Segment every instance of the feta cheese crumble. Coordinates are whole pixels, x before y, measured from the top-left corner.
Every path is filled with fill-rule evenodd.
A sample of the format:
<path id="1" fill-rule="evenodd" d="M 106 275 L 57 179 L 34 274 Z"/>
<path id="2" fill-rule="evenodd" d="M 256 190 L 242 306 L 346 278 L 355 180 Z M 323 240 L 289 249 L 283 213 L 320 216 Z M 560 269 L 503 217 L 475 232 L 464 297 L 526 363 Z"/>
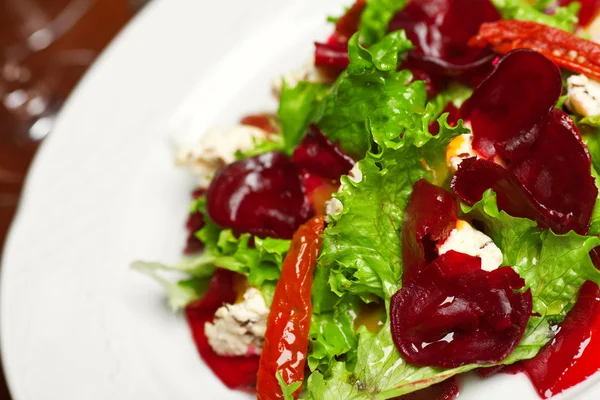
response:
<path id="1" fill-rule="evenodd" d="M 600 114 L 600 82 L 592 80 L 584 75 L 572 75 L 567 80 L 568 88 L 566 105 L 572 112 L 585 117 L 591 117 Z"/>
<path id="2" fill-rule="evenodd" d="M 207 322 L 205 326 L 205 331 L 209 344 L 217 354 L 227 356 L 240 356 L 261 354 L 263 345 L 269 310 L 259 290 L 255 288 L 249 288 L 244 294 L 242 302 L 237 304 L 227 304 L 217 309 L 213 323 Z"/>
<path id="3" fill-rule="evenodd" d="M 493 243 L 492 239 L 483 233 L 475 229 L 468 223 L 462 220 L 458 220 L 456 228 L 452 230 L 448 238 L 442 243 L 437 245 L 438 254 L 441 255 L 451 250 L 481 258 L 482 265 L 482 269 L 488 271 L 494 270 L 501 266 L 503 261 L 503 256 L 501 250 Z"/>
<path id="4" fill-rule="evenodd" d="M 200 187 L 207 187 L 216 170 L 235 161 L 235 154 L 239 151 L 246 151 L 250 150 L 254 147 L 256 140 L 267 137 L 268 133 L 260 128 L 246 125 L 239 125 L 226 132 L 219 130 L 211 130 L 196 144 L 182 148 L 178 152 L 175 160 L 177 165 L 188 167 L 193 173 L 199 177 L 199 183 Z"/>

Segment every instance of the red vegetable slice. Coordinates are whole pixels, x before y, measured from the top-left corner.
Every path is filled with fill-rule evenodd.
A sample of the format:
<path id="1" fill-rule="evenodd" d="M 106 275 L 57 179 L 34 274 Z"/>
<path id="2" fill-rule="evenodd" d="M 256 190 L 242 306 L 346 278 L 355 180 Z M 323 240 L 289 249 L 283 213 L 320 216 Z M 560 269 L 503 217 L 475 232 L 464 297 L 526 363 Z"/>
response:
<path id="1" fill-rule="evenodd" d="M 557 335 L 538 354 L 535 358 L 524 362 L 525 370 L 540 396 L 546 398 L 553 396 L 572 386 L 583 381 L 600 369 L 600 339 L 600 290 L 595 283 L 588 281 L 582 286 L 577 302 L 560 326 Z"/>
<path id="2" fill-rule="evenodd" d="M 322 177 L 305 170 L 303 170 L 302 175 L 303 182 L 306 192 L 307 199 L 313 210 L 315 215 L 319 215 L 326 216 L 326 203 L 332 198 L 332 194 L 338 191 L 340 185 L 338 180 L 335 181 L 327 178 Z"/>
<path id="3" fill-rule="evenodd" d="M 343 175 L 347 175 L 354 165 L 355 161 L 347 155 L 334 143 L 324 136 L 320 130 L 316 125 L 312 124 L 309 127 L 302 141 L 294 151 L 292 159 L 292 162 L 308 171 L 326 178 L 336 181 Z"/>
<path id="4" fill-rule="evenodd" d="M 312 216 L 312 210 L 305 195 L 298 167 L 284 154 L 277 152 L 270 152 L 233 163 L 221 168 L 212 181 L 207 193 L 207 209 L 209 217 L 219 226 L 232 229 L 237 232 L 250 233 L 257 236 L 290 239 L 298 227 Z"/>
<path id="5" fill-rule="evenodd" d="M 340 43 L 332 42 L 330 43 L 315 43 L 315 66 L 320 67 L 326 67 L 339 72 L 347 68 L 349 64 L 348 47 L 347 43 Z"/>
<path id="6" fill-rule="evenodd" d="M 366 0 L 357 0 L 347 11 L 344 15 L 337 20 L 335 31 L 328 42 L 347 43 L 351 36 L 358 31 L 362 13 L 366 5 Z"/>
<path id="7" fill-rule="evenodd" d="M 485 22 L 500 20 L 501 16 L 489 0 L 472 1 L 468 0 L 412 0 L 404 9 L 397 13 L 388 26 L 389 31 L 404 29 L 408 37 L 416 47 L 409 55 L 408 62 L 413 65 L 435 75 L 456 76 L 476 71 L 483 66 L 487 68 L 491 63 L 492 57 L 489 51 L 474 50 L 468 46 L 469 39 L 478 32 L 480 25 Z"/>
<path id="8" fill-rule="evenodd" d="M 580 135 L 571 118 L 562 111 L 554 108 L 547 122 L 543 128 L 540 138 L 535 142 L 525 158 L 510 164 L 508 168 L 527 191 L 529 196 L 534 199 L 540 205 L 539 209 L 546 226 L 553 228 L 556 232 L 565 233 L 571 230 L 581 234 L 587 233 L 598 191 L 591 173 L 591 158 L 587 149 L 583 144 Z"/>
<path id="9" fill-rule="evenodd" d="M 309 331 L 312 312 L 311 296 L 314 270 L 322 243 L 321 235 L 324 228 L 324 217 L 315 217 L 300 227 L 294 235 L 289 251 L 286 256 L 282 266 L 282 273 L 276 287 L 273 302 L 268 319 L 263 350 L 260 360 L 260 368 L 258 372 L 257 393 L 258 400 L 283 399 L 283 395 L 276 377 L 277 372 L 281 373 L 282 379 L 289 385 L 295 382 L 304 382 L 304 369 L 309 341 Z M 294 392 L 293 397 L 297 399 L 301 389 Z"/>
<path id="10" fill-rule="evenodd" d="M 217 269 L 203 298 L 192 303 L 186 307 L 185 312 L 197 349 L 203 359 L 217 377 L 229 388 L 247 391 L 254 391 L 259 363 L 259 356 L 251 356 L 247 357 L 241 356 L 228 357 L 219 355 L 213 351 L 205 334 L 205 323 L 213 321 L 216 310 L 226 303 L 234 303 L 237 295 L 234 289 L 234 281 L 236 273 L 222 269 Z"/>
<path id="11" fill-rule="evenodd" d="M 445 240 L 456 226 L 457 216 L 457 204 L 453 195 L 441 188 L 431 184 L 422 178 L 415 184 L 404 215 L 403 228 L 401 232 L 403 265 L 403 282 L 405 283 L 419 272 L 436 257 L 435 242 Z"/>
<path id="12" fill-rule="evenodd" d="M 263 130 L 269 133 L 273 134 L 279 132 L 279 128 L 277 122 L 277 116 L 273 114 L 264 113 L 262 114 L 257 114 L 249 115 L 241 119 L 240 123 L 243 125 L 247 125 L 255 127 Z"/>
<path id="13" fill-rule="evenodd" d="M 524 288 L 524 282 L 512 268 L 505 267 L 489 272 L 480 269 L 481 259 L 464 254 L 451 251 L 438 257 L 419 274 L 404 284 L 403 288 L 392 297 L 390 310 L 391 330 L 395 345 L 407 361 L 417 365 L 453 368 L 472 363 L 496 363 L 508 356 L 520 341 L 532 309 L 532 298 L 529 290 L 521 293 L 515 291 Z"/>
<path id="14" fill-rule="evenodd" d="M 451 378 L 431 386 L 396 398 L 396 400 L 453 400 L 457 398 L 459 393 L 459 388 L 453 376 Z"/>
<path id="15" fill-rule="evenodd" d="M 473 148 L 479 153 L 490 158 L 498 154 L 510 160 L 525 153 L 541 133 L 540 128 L 548 117 L 549 112 L 553 109 L 562 92 L 562 81 L 559 69 L 549 60 L 539 53 L 528 50 L 516 50 L 501 59 L 492 73 L 477 88 L 461 109 L 462 118 L 470 121 L 474 133 Z"/>
<path id="16" fill-rule="evenodd" d="M 204 249 L 204 243 L 199 240 L 194 234 L 203 227 L 204 227 L 205 223 L 203 214 L 200 212 L 190 213 L 186 222 L 186 229 L 188 233 L 188 236 L 186 241 L 186 245 L 184 249 L 184 254 L 189 255 L 197 253 Z M 205 194 L 206 190 L 202 188 L 198 188 L 193 191 L 192 195 L 192 199 L 197 199 Z"/>
<path id="17" fill-rule="evenodd" d="M 485 160 L 463 162 L 453 180 L 452 188 L 461 199 L 470 204 L 474 204 L 486 189 L 492 188 L 497 192 L 499 208 L 513 215 L 532 219 L 558 233 L 565 233 L 571 230 L 581 234 L 587 233 L 598 190 L 591 175 L 591 159 L 578 131 L 571 119 L 563 112 L 554 107 L 562 89 L 560 73 L 556 66 L 541 54 L 528 50 L 517 50 L 508 54 L 500 61 L 492 74 L 474 91 L 473 96 L 462 106 L 461 115 L 472 124 L 474 149 L 488 157 L 500 156 L 506 163 L 506 169 Z"/>

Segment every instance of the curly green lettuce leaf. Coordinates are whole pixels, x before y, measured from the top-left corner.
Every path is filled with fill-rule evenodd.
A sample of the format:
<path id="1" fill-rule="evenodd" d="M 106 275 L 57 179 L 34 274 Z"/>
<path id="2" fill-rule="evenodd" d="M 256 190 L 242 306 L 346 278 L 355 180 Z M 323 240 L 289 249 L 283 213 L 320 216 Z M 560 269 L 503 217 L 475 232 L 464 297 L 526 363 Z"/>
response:
<path id="1" fill-rule="evenodd" d="M 348 364 L 352 365 L 355 361 L 356 357 L 357 339 L 354 327 L 354 322 L 356 317 L 359 312 L 359 302 L 357 298 L 352 296 L 347 296 L 331 311 L 320 313 L 318 314 L 313 312 L 310 328 L 309 337 L 311 349 L 307 359 L 308 365 L 311 371 L 319 370 L 326 372 L 331 362 L 344 354 Z"/>
<path id="2" fill-rule="evenodd" d="M 372 333 L 362 326 L 358 331 L 358 347 L 355 368 L 349 368 L 345 362 L 333 362 L 329 371 L 331 375 L 327 377 L 317 371 L 310 376 L 308 382 L 308 399 L 349 400 L 380 400 L 394 398 L 438 383 L 455 375 L 488 365 L 471 364 L 452 369 L 446 369 L 431 367 L 421 367 L 410 364 L 403 360 L 395 346 L 391 335 L 389 323 L 386 323 L 378 333 Z M 546 321 L 539 317 L 535 317 L 530 320 L 520 344 L 507 359 L 503 360 L 500 364 L 511 364 L 517 361 L 534 357 L 537 353 L 549 340 L 549 327 Z"/>
<path id="3" fill-rule="evenodd" d="M 528 21 L 532 21 L 552 27 L 564 30 L 570 32 L 574 32 L 578 21 L 578 15 L 580 7 L 579 3 L 575 2 L 565 7 L 556 7 L 556 11 L 553 15 L 545 14 L 541 8 L 531 4 L 524 0 L 492 0 L 492 2 L 500 12 L 503 18 L 508 20 L 512 19 Z"/>
<path id="4" fill-rule="evenodd" d="M 314 119 L 320 103 L 326 94 L 329 88 L 328 86 L 320 83 L 308 82 L 299 82 L 295 87 L 290 87 L 284 80 L 280 97 L 280 102 L 278 112 L 278 116 L 281 122 L 283 145 L 285 151 L 291 154 L 302 138 L 308 126 Z"/>
<path id="5" fill-rule="evenodd" d="M 412 79 L 409 71 L 396 71 L 401 55 L 413 47 L 403 31 L 398 31 L 389 34 L 376 44 L 367 49 L 358 44 L 358 33 L 349 40 L 349 67 L 342 73 L 321 105 L 317 123 L 325 135 L 338 144 L 348 154 L 358 159 L 362 158 L 371 147 L 371 135 L 368 129 L 368 120 L 375 118 L 383 125 L 396 115 L 410 116 L 416 105 L 424 106 L 426 94 L 421 88 L 424 83 L 419 81 L 407 86 Z M 401 133 L 403 126 L 394 126 L 393 132 L 397 136 Z M 382 108 L 389 110 L 384 113 L 378 112 Z"/>
<path id="6" fill-rule="evenodd" d="M 395 14 L 406 6 L 409 0 L 368 0 L 365 8 L 362 13 L 359 27 L 360 37 L 363 44 L 370 45 L 377 42 L 383 38 L 387 32 L 389 23 Z"/>
<path id="7" fill-rule="evenodd" d="M 504 257 L 504 264 L 513 267 L 525 281 L 527 287 L 531 289 L 533 298 L 533 311 L 553 322 L 561 322 L 575 303 L 580 286 L 588 279 L 600 284 L 600 272 L 594 266 L 589 254 L 592 249 L 600 244 L 600 238 L 593 236 L 581 236 L 572 231 L 566 234 L 558 235 L 549 230 L 541 230 L 535 222 L 525 218 L 512 217 L 503 211 L 499 211 L 496 201 L 496 195 L 491 191 L 487 191 L 480 202 L 471 207 L 462 205 L 462 211 L 484 224 L 487 233 L 501 250 Z"/>

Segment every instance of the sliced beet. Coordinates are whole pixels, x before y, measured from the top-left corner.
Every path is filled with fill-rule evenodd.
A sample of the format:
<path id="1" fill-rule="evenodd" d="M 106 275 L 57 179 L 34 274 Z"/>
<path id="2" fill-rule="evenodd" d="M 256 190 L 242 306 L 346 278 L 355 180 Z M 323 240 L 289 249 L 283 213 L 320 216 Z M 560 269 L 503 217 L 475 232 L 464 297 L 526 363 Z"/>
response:
<path id="1" fill-rule="evenodd" d="M 234 288 L 234 281 L 237 273 L 222 269 L 217 269 L 203 298 L 188 305 L 185 310 L 187 320 L 198 351 L 207 365 L 220 380 L 229 388 L 247 391 L 254 391 L 259 364 L 259 356 L 234 356 L 230 357 L 218 355 L 211 347 L 205 334 L 205 323 L 213 321 L 216 310 L 226 303 L 231 304 L 235 302 L 237 294 Z"/>
<path id="2" fill-rule="evenodd" d="M 457 204 L 453 195 L 441 188 L 431 184 L 422 178 L 415 183 L 412 193 L 406 208 L 401 232 L 403 267 L 403 283 L 419 273 L 421 269 L 431 262 L 438 255 L 435 251 L 435 243 L 446 239 L 455 227 L 457 219 Z"/>
<path id="3" fill-rule="evenodd" d="M 363 11 L 366 6 L 366 0 L 357 0 L 346 12 L 344 15 L 337 20 L 334 33 L 328 42 L 347 43 L 351 36 L 358 31 L 361 17 Z"/>
<path id="4" fill-rule="evenodd" d="M 417 391 L 395 398 L 395 400 L 453 400 L 457 398 L 459 393 L 459 388 L 454 377 L 448 379 L 441 382 Z"/>
<path id="5" fill-rule="evenodd" d="M 535 201 L 528 196 L 527 192 L 511 173 L 500 165 L 488 160 L 473 157 L 462 161 L 452 181 L 451 186 L 455 194 L 467 204 L 472 205 L 479 201 L 486 190 L 493 189 L 497 196 L 498 207 L 513 216 L 527 218 L 541 222 L 542 216 Z"/>
<path id="6" fill-rule="evenodd" d="M 524 282 L 511 267 L 503 267 L 491 272 L 480 269 L 481 262 L 480 258 L 450 251 L 437 258 L 416 276 L 408 281 L 392 298 L 390 311 L 391 331 L 396 347 L 407 361 L 417 365 L 453 368 L 472 363 L 482 364 L 499 362 L 509 355 L 521 339 L 532 310 L 532 300 L 530 291 L 516 292 L 524 287 Z"/>
<path id="7" fill-rule="evenodd" d="M 207 194 L 207 209 L 209 217 L 219 226 L 231 229 L 239 233 L 248 233 L 261 237 L 291 239 L 293 234 L 300 225 L 311 217 L 313 213 L 306 197 L 299 169 L 287 156 L 279 152 L 270 152 L 232 163 L 219 170 L 212 181 Z"/>
<path id="8" fill-rule="evenodd" d="M 571 118 L 561 110 L 553 109 L 547 122 L 543 127 L 540 138 L 536 140 L 525 158 L 509 164 L 508 169 L 528 192 L 529 196 L 539 203 L 540 212 L 547 225 L 560 233 L 565 233 L 571 230 L 581 234 L 587 233 L 598 191 L 591 173 L 591 158 L 587 149 L 582 142 L 581 137 Z"/>
<path id="9" fill-rule="evenodd" d="M 529 149 L 540 134 L 545 120 L 555 105 L 562 91 L 562 81 L 559 68 L 538 52 L 523 49 L 512 51 L 501 59 L 492 73 L 476 89 L 461 109 L 461 116 L 470 122 L 474 133 L 473 148 L 481 154 L 489 158 L 494 157 L 497 153 L 509 160 L 522 156 Z"/>
<path id="10" fill-rule="evenodd" d="M 583 381 L 600 369 L 600 341 L 598 337 L 600 333 L 600 291 L 595 283 L 587 281 L 582 287 L 576 304 L 561 324 L 557 334 L 546 346 L 542 348 L 535 358 L 524 362 L 525 371 L 534 385 L 540 397 L 547 398 L 557 394 Z"/>
<path id="11" fill-rule="evenodd" d="M 348 47 L 348 43 L 340 43 L 332 42 L 330 43 L 315 43 L 315 66 L 320 67 L 327 67 L 338 72 L 347 68 L 349 64 Z"/>
<path id="12" fill-rule="evenodd" d="M 409 53 L 408 62 L 436 75 L 455 76 L 470 74 L 487 65 L 491 65 L 492 56 L 490 50 L 473 48 L 467 45 L 470 38 L 477 33 L 482 22 L 498 21 L 501 17 L 497 10 L 489 0 L 472 1 L 468 0 L 412 0 L 404 9 L 397 13 L 390 23 L 387 30 L 392 31 L 403 29 L 416 48 Z"/>
<path id="13" fill-rule="evenodd" d="M 324 136 L 320 130 L 316 125 L 312 124 L 309 127 L 302 141 L 294 151 L 292 159 L 292 162 L 304 169 L 329 179 L 338 180 L 343 175 L 347 175 L 354 165 L 355 161 L 347 155 L 334 143 Z"/>
<path id="14" fill-rule="evenodd" d="M 519 159 L 509 163 L 506 169 L 488 160 L 467 159 L 461 163 L 450 185 L 459 198 L 471 205 L 480 200 L 484 191 L 491 188 L 496 192 L 499 208 L 514 216 L 523 217 L 535 220 L 544 227 L 553 229 L 557 233 L 565 233 L 572 230 L 580 234 L 587 233 L 598 190 L 591 174 L 591 160 L 578 132 L 570 118 L 560 110 L 553 109 L 540 132 L 540 136 Z"/>

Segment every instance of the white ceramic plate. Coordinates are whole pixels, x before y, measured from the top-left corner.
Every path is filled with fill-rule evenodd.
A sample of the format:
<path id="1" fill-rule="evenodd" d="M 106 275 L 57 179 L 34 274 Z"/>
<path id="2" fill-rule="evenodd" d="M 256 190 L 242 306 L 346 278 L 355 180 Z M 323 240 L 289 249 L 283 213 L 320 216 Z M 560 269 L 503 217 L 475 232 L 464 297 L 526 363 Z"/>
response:
<path id="1" fill-rule="evenodd" d="M 126 29 L 98 61 L 70 99 L 52 136 L 43 144 L 30 173 L 19 212 L 10 234 L 2 262 L 1 333 L 4 367 L 15 400 L 130 400 L 244 399 L 249 396 L 227 390 L 209 371 L 198 357 L 183 318 L 168 311 L 160 286 L 129 269 L 130 261 L 137 258 L 174 262 L 179 257 L 185 236 L 183 227 L 192 181 L 185 173 L 174 168 L 172 161 L 175 146 L 199 137 L 210 126 L 228 127 L 245 113 L 276 109 L 270 94 L 270 81 L 276 76 L 303 63 L 312 52 L 312 41 L 325 38 L 330 31 L 324 16 L 338 14 L 351 0 L 219 0 L 156 0 Z M 482 383 L 472 376 L 461 394 L 461 399 L 537 399 L 525 377 L 500 374 Z M 590 379 L 562 398 L 599 398 L 600 389 L 592 386 L 597 379 Z"/>

